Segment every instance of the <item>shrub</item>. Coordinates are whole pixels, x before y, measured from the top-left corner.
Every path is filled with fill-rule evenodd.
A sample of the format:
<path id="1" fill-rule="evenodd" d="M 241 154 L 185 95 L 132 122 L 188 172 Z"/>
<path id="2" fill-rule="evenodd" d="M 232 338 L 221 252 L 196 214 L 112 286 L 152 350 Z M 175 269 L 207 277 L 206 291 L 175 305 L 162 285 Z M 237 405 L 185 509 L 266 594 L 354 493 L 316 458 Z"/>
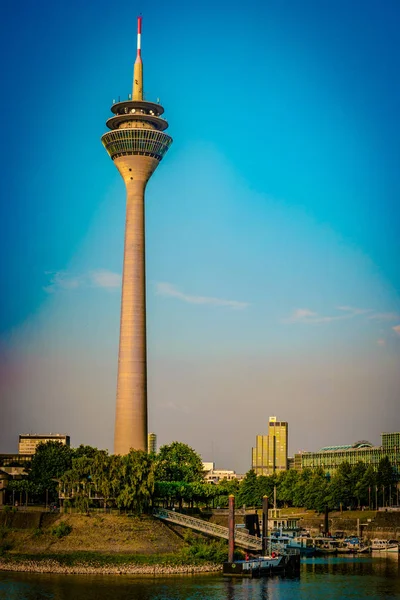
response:
<path id="1" fill-rule="evenodd" d="M 7 552 L 12 549 L 12 544 L 7 542 L 2 542 L 0 545 L 0 556 L 4 556 L 6 553 Z"/>
<path id="2" fill-rule="evenodd" d="M 60 538 L 64 537 L 70 534 L 72 530 L 72 526 L 64 521 L 61 522 L 61 523 L 54 528 L 53 527 L 52 533 L 55 537 Z"/>
<path id="3" fill-rule="evenodd" d="M 39 528 L 36 528 L 33 532 L 33 534 L 32 534 L 34 538 L 37 538 L 43 535 L 43 530 Z"/>

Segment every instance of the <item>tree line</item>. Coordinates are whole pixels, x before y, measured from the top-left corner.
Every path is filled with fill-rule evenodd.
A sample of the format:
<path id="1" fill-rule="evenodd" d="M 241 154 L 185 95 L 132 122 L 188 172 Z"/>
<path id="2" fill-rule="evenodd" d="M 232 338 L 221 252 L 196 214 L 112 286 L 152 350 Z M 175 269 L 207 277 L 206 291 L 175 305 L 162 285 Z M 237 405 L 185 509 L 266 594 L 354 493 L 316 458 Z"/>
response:
<path id="1" fill-rule="evenodd" d="M 322 469 L 291 470 L 268 476 L 257 476 L 253 470 L 249 471 L 241 482 L 237 480 L 224 480 L 216 484 L 205 483 L 203 467 L 200 456 L 186 444 L 175 442 L 161 447 L 157 455 L 135 450 L 124 456 L 109 455 L 107 451 L 81 445 L 74 449 L 57 442 L 49 441 L 38 446 L 25 478 L 10 481 L 8 487 L 9 493 L 24 495 L 26 501 L 41 503 L 58 501 L 59 496 L 68 505 L 84 512 L 95 506 L 111 507 L 140 513 L 148 511 L 152 506 L 175 507 L 227 507 L 229 494 L 234 494 L 236 498 L 236 507 L 260 507 L 263 496 L 276 497 L 277 507 L 304 507 L 322 512 L 327 505 L 330 510 L 342 507 L 383 506 L 398 502 L 398 492 L 393 469 L 388 457 L 381 458 L 377 471 L 370 465 L 360 462 L 353 466 L 346 462 L 342 463 L 330 478 Z"/>

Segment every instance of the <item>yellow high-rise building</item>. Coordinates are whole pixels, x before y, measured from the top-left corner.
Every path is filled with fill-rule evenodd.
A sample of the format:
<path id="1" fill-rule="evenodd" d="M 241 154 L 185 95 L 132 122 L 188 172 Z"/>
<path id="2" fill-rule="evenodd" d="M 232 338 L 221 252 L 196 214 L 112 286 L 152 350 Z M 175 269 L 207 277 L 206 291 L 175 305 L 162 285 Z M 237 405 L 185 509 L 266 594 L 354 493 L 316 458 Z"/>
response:
<path id="1" fill-rule="evenodd" d="M 157 435 L 154 433 L 149 432 L 148 435 L 148 441 L 147 448 L 148 454 L 155 454 L 157 451 Z"/>
<path id="2" fill-rule="evenodd" d="M 287 470 L 288 442 L 288 422 L 277 421 L 276 417 L 270 417 L 268 427 L 268 435 L 256 435 L 256 445 L 252 450 L 252 469 L 259 475 L 271 475 L 274 473 Z"/>

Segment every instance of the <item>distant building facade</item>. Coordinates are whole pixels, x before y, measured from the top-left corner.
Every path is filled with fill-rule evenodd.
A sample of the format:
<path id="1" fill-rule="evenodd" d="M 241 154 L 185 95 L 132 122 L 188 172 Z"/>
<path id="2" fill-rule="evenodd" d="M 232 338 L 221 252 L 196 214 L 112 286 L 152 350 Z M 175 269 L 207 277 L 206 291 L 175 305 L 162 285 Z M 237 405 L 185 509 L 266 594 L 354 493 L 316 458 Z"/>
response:
<path id="1" fill-rule="evenodd" d="M 147 450 L 149 454 L 153 453 L 157 453 L 157 435 L 154 433 L 148 433 L 148 437 Z"/>
<path id="2" fill-rule="evenodd" d="M 215 462 L 203 462 L 203 469 L 206 483 L 214 483 L 216 484 L 225 479 L 230 480 L 236 479 L 241 480 L 245 476 L 236 474 L 236 472 L 232 470 L 219 469 L 215 469 Z"/>
<path id="3" fill-rule="evenodd" d="M 45 443 L 49 441 L 54 441 L 59 442 L 65 445 L 70 446 L 70 436 L 63 434 L 20 434 L 19 437 L 19 446 L 18 448 L 19 454 L 33 455 L 36 451 L 37 446 L 41 443 Z"/>
<path id="4" fill-rule="evenodd" d="M 277 421 L 277 417 L 270 417 L 268 425 L 268 435 L 256 435 L 256 445 L 252 450 L 252 468 L 257 475 L 271 475 L 277 472 L 286 471 L 288 467 L 288 423 L 283 421 Z"/>
<path id="5" fill-rule="evenodd" d="M 399 479 L 400 473 L 400 433 L 382 433 L 382 446 L 373 446 L 370 442 L 363 440 L 350 445 L 344 445 L 324 447 L 317 452 L 305 452 L 299 453 L 294 456 L 294 468 L 299 471 L 308 468 L 314 469 L 318 468 L 322 468 L 326 473 L 333 474 L 341 463 L 346 462 L 352 465 L 362 462 L 377 469 L 380 460 L 387 455 L 393 467 L 395 473 Z"/>

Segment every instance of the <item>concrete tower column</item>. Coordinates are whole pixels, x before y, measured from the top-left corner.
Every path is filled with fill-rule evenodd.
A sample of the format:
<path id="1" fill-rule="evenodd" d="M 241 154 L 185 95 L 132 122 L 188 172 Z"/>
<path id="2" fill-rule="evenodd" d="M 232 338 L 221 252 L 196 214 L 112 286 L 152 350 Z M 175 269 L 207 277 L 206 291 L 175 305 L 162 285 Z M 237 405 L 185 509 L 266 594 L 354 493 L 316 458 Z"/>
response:
<path id="1" fill-rule="evenodd" d="M 116 158 L 115 163 L 125 182 L 127 191 L 125 236 L 120 327 L 120 335 L 118 365 L 117 392 L 114 453 L 125 454 L 132 448 L 147 451 L 147 371 L 146 340 L 146 302 L 145 271 L 145 212 L 144 195 L 147 181 L 159 162 L 155 158 L 135 155 Z"/>
<path id="2" fill-rule="evenodd" d="M 120 330 L 114 448 L 114 454 L 126 454 L 132 449 L 147 451 L 147 390 L 145 251 L 145 211 L 144 196 L 147 182 L 172 143 L 172 139 L 163 132 L 169 125 L 161 116 L 165 112 L 161 104 L 149 102 L 143 99 L 143 71 L 141 55 L 141 17 L 139 17 L 137 54 L 134 70 L 133 93 L 127 100 L 113 104 L 111 109 L 114 114 L 106 123 L 111 131 L 102 136 L 102 142 L 124 180 L 126 187 L 126 216 Z"/>

